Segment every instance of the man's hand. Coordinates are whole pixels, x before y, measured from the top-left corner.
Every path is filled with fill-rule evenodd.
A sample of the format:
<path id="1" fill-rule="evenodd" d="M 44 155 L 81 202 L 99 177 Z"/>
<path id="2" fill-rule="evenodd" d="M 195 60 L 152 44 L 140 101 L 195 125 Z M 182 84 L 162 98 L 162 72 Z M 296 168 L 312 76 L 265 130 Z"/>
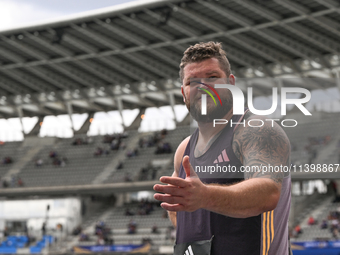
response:
<path id="1" fill-rule="evenodd" d="M 164 176 L 160 178 L 160 181 L 169 185 L 160 185 L 156 184 L 154 187 L 155 191 L 164 193 L 166 194 L 160 194 L 158 193 L 154 195 L 154 198 L 162 202 L 161 207 L 169 211 L 183 211 L 192 212 L 198 209 L 203 207 L 204 201 L 204 196 L 206 193 L 207 186 L 202 183 L 192 167 L 189 160 L 189 156 L 184 156 L 182 164 L 184 169 L 186 173 L 186 178 L 184 179 L 177 177 L 168 177 Z"/>

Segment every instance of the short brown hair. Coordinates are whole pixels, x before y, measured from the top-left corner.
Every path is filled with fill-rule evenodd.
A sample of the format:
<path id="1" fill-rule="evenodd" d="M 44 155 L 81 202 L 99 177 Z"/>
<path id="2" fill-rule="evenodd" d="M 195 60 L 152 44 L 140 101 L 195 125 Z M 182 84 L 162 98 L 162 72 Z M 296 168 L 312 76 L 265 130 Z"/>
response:
<path id="1" fill-rule="evenodd" d="M 228 77 L 231 73 L 230 64 L 226 56 L 226 52 L 222 48 L 222 44 L 220 43 L 210 41 L 205 43 L 201 42 L 191 46 L 185 51 L 180 64 L 180 68 L 179 75 L 182 82 L 184 78 L 184 68 L 187 64 L 200 62 L 207 59 L 214 58 L 218 59 L 221 68 L 225 73 Z"/>

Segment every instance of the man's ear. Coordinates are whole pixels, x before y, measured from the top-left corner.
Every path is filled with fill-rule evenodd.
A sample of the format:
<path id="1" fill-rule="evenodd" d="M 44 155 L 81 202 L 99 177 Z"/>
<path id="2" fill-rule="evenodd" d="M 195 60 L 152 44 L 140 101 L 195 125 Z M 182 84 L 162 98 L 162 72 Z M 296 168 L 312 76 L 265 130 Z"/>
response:
<path id="1" fill-rule="evenodd" d="M 230 74 L 229 77 L 229 84 L 234 85 L 236 84 L 236 79 L 234 75 L 232 74 Z"/>
<path id="2" fill-rule="evenodd" d="M 183 100 L 185 104 L 185 97 L 183 88 L 183 84 L 181 87 L 181 92 L 183 96 Z"/>

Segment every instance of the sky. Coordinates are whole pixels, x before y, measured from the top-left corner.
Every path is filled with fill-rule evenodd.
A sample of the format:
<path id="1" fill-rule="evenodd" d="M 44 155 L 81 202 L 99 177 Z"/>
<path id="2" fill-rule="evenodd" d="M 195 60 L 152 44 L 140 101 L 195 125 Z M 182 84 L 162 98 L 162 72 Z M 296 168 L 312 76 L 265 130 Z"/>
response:
<path id="1" fill-rule="evenodd" d="M 85 0 L 81 1 L 59 0 L 0 0 L 0 31 L 22 26 L 26 26 L 37 22 L 41 22 L 55 19 L 70 15 L 102 8 L 121 4 L 133 1 L 129 0 Z"/>

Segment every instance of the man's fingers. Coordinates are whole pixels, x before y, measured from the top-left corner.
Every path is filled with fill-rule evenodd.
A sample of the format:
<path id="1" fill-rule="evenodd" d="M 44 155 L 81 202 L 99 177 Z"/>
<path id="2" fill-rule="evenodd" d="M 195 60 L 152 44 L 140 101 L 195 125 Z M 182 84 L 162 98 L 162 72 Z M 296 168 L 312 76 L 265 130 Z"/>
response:
<path id="1" fill-rule="evenodd" d="M 160 178 L 160 181 L 163 183 L 169 184 L 180 187 L 186 187 L 187 183 L 186 183 L 185 179 L 184 179 L 177 177 L 172 177 L 164 176 Z"/>
<path id="2" fill-rule="evenodd" d="M 190 163 L 189 156 L 186 155 L 183 159 L 182 164 L 184 169 L 186 173 L 186 176 L 189 177 L 198 177 L 198 176 L 194 170 Z"/>
<path id="3" fill-rule="evenodd" d="M 176 196 L 182 196 L 183 192 L 184 191 L 180 188 L 175 186 L 169 185 L 161 185 L 157 184 L 153 186 L 155 191 L 164 193 Z"/>
<path id="4" fill-rule="evenodd" d="M 173 211 L 177 212 L 178 211 L 182 211 L 184 210 L 184 206 L 180 204 L 175 204 L 161 203 L 161 207 L 166 210 L 169 211 Z"/>
<path id="5" fill-rule="evenodd" d="M 181 197 L 174 196 L 167 194 L 162 194 L 156 193 L 158 194 L 154 194 L 154 198 L 157 200 L 171 204 L 182 204 L 184 203 L 184 199 Z"/>

